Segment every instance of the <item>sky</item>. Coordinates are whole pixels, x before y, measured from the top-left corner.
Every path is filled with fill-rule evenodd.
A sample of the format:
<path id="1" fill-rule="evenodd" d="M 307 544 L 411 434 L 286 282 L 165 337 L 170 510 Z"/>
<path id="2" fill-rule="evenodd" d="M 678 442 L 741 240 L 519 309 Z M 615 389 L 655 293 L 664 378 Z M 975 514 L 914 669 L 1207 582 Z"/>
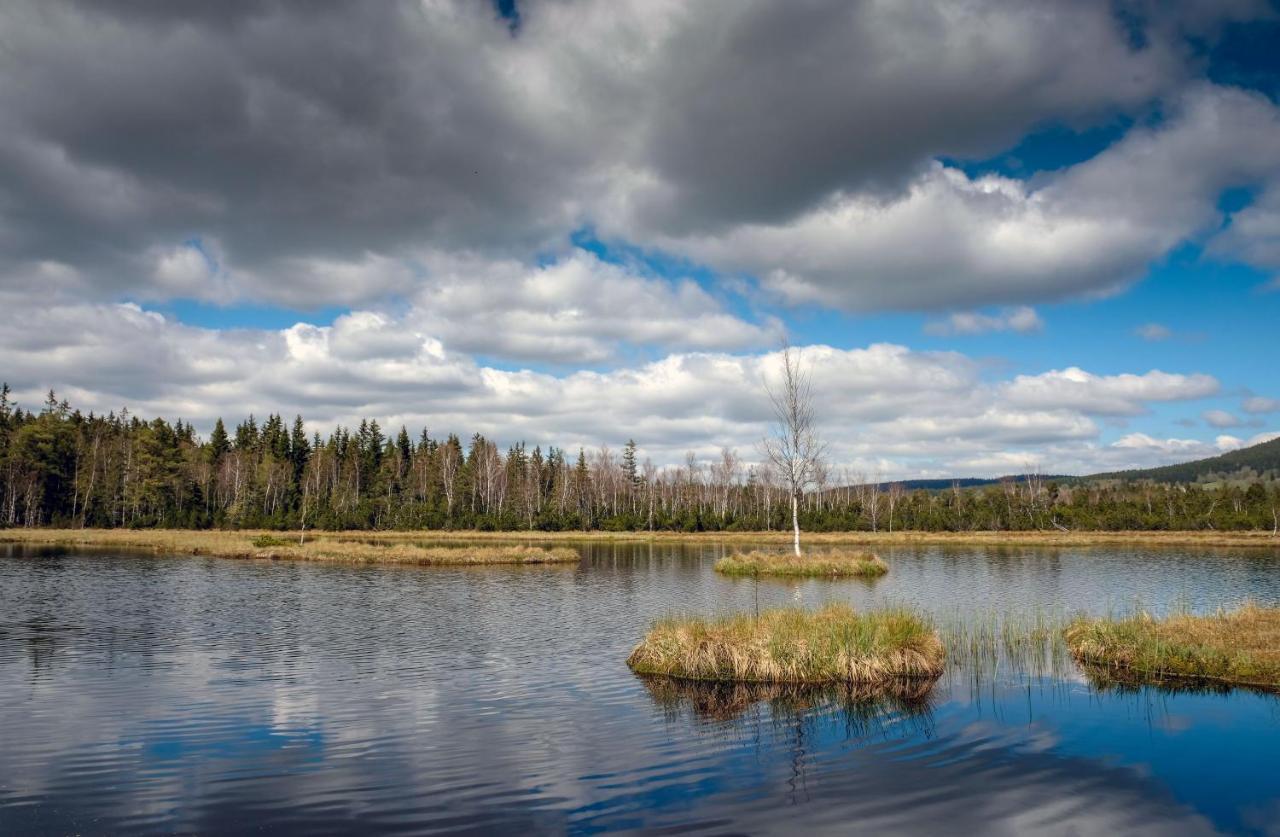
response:
<path id="1" fill-rule="evenodd" d="M 843 0 L 428 0 L 370 3 L 13 0 L 0 8 L 0 372 L 22 407 L 38 407 L 50 387 L 84 412 L 120 411 L 211 425 L 278 412 L 323 433 L 366 417 L 434 435 L 482 433 L 500 443 L 619 448 L 631 437 L 658 466 L 717 455 L 726 446 L 752 461 L 771 418 L 763 386 L 776 378 L 782 341 L 797 347 L 814 383 L 819 421 L 835 473 L 893 478 L 1113 471 L 1204 457 L 1280 435 L 1280 7 L 1270 2 L 847 2 Z"/>

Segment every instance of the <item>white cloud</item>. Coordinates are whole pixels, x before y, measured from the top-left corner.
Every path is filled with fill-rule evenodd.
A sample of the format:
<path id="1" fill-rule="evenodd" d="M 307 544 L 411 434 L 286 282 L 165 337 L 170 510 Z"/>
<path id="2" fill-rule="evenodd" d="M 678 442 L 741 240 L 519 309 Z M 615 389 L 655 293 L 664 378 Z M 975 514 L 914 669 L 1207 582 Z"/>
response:
<path id="1" fill-rule="evenodd" d="M 1135 329 L 1135 334 L 1145 340 L 1154 342 L 1167 340 L 1173 336 L 1173 331 L 1167 326 L 1157 323 L 1152 322 L 1140 326 Z"/>
<path id="2" fill-rule="evenodd" d="M 1131 416 L 1145 413 L 1147 403 L 1191 400 L 1208 397 L 1218 392 L 1221 386 L 1214 377 L 1202 374 L 1182 375 L 1153 370 L 1143 374 L 1096 375 L 1075 367 L 1032 375 L 1020 375 L 1003 386 L 1003 396 L 1019 406 L 1052 409 L 1073 409 L 1089 415 Z"/>
<path id="3" fill-rule="evenodd" d="M 1036 333 L 1042 331 L 1044 327 L 1043 321 L 1032 307 L 1021 306 L 1007 309 L 993 316 L 976 312 L 954 312 L 945 320 L 928 322 L 924 327 L 926 333 L 939 336 L 960 335 L 977 335 L 992 332 L 1012 331 L 1020 334 Z"/>
<path id="4" fill-rule="evenodd" d="M 783 327 L 772 317 L 757 325 L 726 311 L 724 305 L 692 279 L 666 279 L 647 275 L 641 267 L 609 263 L 584 250 L 574 249 L 546 264 L 530 267 L 515 259 L 497 260 L 433 253 L 420 255 L 427 279 L 413 298 L 415 307 L 409 319 L 423 329 L 440 334 L 454 349 L 515 359 L 589 364 L 614 359 L 621 346 L 657 346 L 669 349 L 743 349 L 778 343 Z"/>
<path id="5" fill-rule="evenodd" d="M 1225 188 L 1280 176 L 1280 111 L 1265 98 L 1233 89 L 1197 85 L 1172 104 L 1170 118 L 1159 126 L 1136 129 L 1091 160 L 1030 182 L 992 175 L 973 178 L 936 162 L 916 177 L 903 196 L 886 198 L 870 193 L 841 192 L 798 216 L 777 222 L 740 224 L 708 235 L 670 234 L 660 239 L 661 245 L 728 270 L 746 271 L 761 276 L 766 286 L 791 303 L 814 303 L 852 310 L 911 309 L 990 303 L 1035 301 L 1109 292 L 1143 275 L 1148 264 L 1184 240 L 1211 232 L 1220 218 L 1216 200 Z"/>
<path id="6" fill-rule="evenodd" d="M 186 326 L 134 305 L 64 304 L 0 313 L 0 347 L 6 359 L 6 373 L 24 404 L 35 405 L 51 385 L 83 410 L 103 411 L 128 406 L 134 413 L 192 420 L 206 432 L 217 415 L 237 421 L 249 413 L 302 413 L 316 431 L 373 417 L 389 426 L 429 427 L 433 433 L 480 431 L 504 443 L 618 446 L 632 436 L 657 463 L 678 463 L 689 449 L 706 458 L 727 444 L 751 458 L 770 418 L 762 381 L 777 374 L 779 355 L 693 351 L 601 372 L 578 371 L 560 375 L 487 366 L 403 316 L 363 310 L 338 318 L 330 327 L 301 323 L 279 331 L 216 331 Z M 1051 471 L 1085 471 L 1146 462 L 1177 446 L 1104 445 L 1092 415 L 1140 413 L 1149 403 L 1199 397 L 1218 389 L 1210 376 L 1163 374 L 1097 376 L 1075 368 L 989 382 L 982 364 L 957 352 L 921 352 L 881 342 L 853 350 L 810 345 L 802 351 L 812 370 L 823 424 L 837 466 L 881 470 L 887 478 L 924 474 L 991 474 L 994 465 L 1033 460 Z"/>

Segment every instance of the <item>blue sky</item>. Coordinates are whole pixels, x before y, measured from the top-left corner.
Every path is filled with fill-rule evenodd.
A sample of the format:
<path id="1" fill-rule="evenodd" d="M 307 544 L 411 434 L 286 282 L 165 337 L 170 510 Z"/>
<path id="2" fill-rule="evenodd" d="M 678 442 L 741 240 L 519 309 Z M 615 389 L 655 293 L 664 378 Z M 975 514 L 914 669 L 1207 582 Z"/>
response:
<path id="1" fill-rule="evenodd" d="M 907 10 L 824 3 L 699 4 L 658 10 L 639 2 L 399 4 L 321 10 L 287 3 L 268 9 L 219 8 L 195 17 L 159 10 L 92 9 L 62 1 L 16 4 L 0 14 L 18 46 L 0 59 L 6 138 L 0 145 L 0 285 L 6 377 L 26 402 L 53 386 L 86 410 L 120 409 L 191 420 L 201 429 L 254 412 L 301 413 L 316 430 L 365 418 L 546 445 L 620 446 L 630 436 L 660 465 L 735 449 L 749 461 L 769 418 L 760 398 L 784 337 L 802 350 L 819 386 L 836 468 L 896 476 L 993 475 L 1027 467 L 1079 472 L 1151 465 L 1214 454 L 1280 432 L 1280 381 L 1273 364 L 1280 284 L 1280 23 L 1274 2 L 1142 11 L 1105 2 L 1026 5 L 984 0 L 965 9 L 929 2 Z"/>

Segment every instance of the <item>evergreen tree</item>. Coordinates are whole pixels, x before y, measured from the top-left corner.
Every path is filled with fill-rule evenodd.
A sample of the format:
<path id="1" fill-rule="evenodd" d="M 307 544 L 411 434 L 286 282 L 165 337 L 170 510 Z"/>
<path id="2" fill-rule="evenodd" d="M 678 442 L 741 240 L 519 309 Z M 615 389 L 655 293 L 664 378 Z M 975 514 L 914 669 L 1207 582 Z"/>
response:
<path id="1" fill-rule="evenodd" d="M 210 461 L 215 464 L 218 463 L 230 448 L 230 444 L 227 432 L 221 417 L 216 420 L 215 425 L 210 437 L 209 444 Z"/>
<path id="2" fill-rule="evenodd" d="M 630 438 L 624 447 L 622 457 L 622 465 L 623 473 L 629 484 L 633 487 L 639 483 L 639 479 L 637 459 L 637 446 L 635 440 Z"/>

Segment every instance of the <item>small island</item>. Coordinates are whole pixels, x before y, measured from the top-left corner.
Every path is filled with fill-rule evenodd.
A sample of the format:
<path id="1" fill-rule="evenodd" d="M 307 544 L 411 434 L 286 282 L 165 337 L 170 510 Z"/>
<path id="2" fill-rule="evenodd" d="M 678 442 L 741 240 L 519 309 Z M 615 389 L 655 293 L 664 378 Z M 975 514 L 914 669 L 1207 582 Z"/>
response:
<path id="1" fill-rule="evenodd" d="M 743 553 L 735 553 L 717 561 L 714 566 L 715 571 L 726 575 L 756 577 L 768 576 L 781 577 L 827 577 L 832 578 L 851 577 L 874 578 L 888 573 L 888 563 L 873 553 L 857 550 L 830 549 L 798 556 L 789 552 L 759 550 Z"/>
<path id="2" fill-rule="evenodd" d="M 260 559 L 359 564 L 393 564 L 431 566 L 449 566 L 535 564 L 577 564 L 581 559 L 579 551 L 568 547 L 549 547 L 524 544 L 500 544 L 436 546 L 370 536 L 354 537 L 337 533 L 244 532 L 173 530 L 77 530 L 29 529 L 0 532 L 0 542 L 15 542 L 33 546 L 63 546 L 141 550 L 167 555 L 195 555 L 239 559 Z"/>
<path id="3" fill-rule="evenodd" d="M 845 604 L 830 604 L 817 611 L 789 608 L 767 610 L 756 617 L 748 614 L 708 618 L 668 618 L 656 622 L 626 660 L 635 673 L 699 681 L 792 684 L 839 684 L 891 688 L 895 682 L 913 679 L 935 680 L 942 671 L 946 655 L 939 635 L 927 618 L 904 608 L 857 612 Z"/>
<path id="4" fill-rule="evenodd" d="M 1238 609 L 1204 616 L 1177 614 L 1159 620 L 1144 612 L 1124 619 L 1076 619 L 1064 631 L 1067 647 L 1080 665 L 1102 670 L 1138 684 L 1161 684 L 1173 680 L 1201 681 L 1273 691 L 1280 690 L 1280 608 L 1269 608 L 1248 604 Z"/>

